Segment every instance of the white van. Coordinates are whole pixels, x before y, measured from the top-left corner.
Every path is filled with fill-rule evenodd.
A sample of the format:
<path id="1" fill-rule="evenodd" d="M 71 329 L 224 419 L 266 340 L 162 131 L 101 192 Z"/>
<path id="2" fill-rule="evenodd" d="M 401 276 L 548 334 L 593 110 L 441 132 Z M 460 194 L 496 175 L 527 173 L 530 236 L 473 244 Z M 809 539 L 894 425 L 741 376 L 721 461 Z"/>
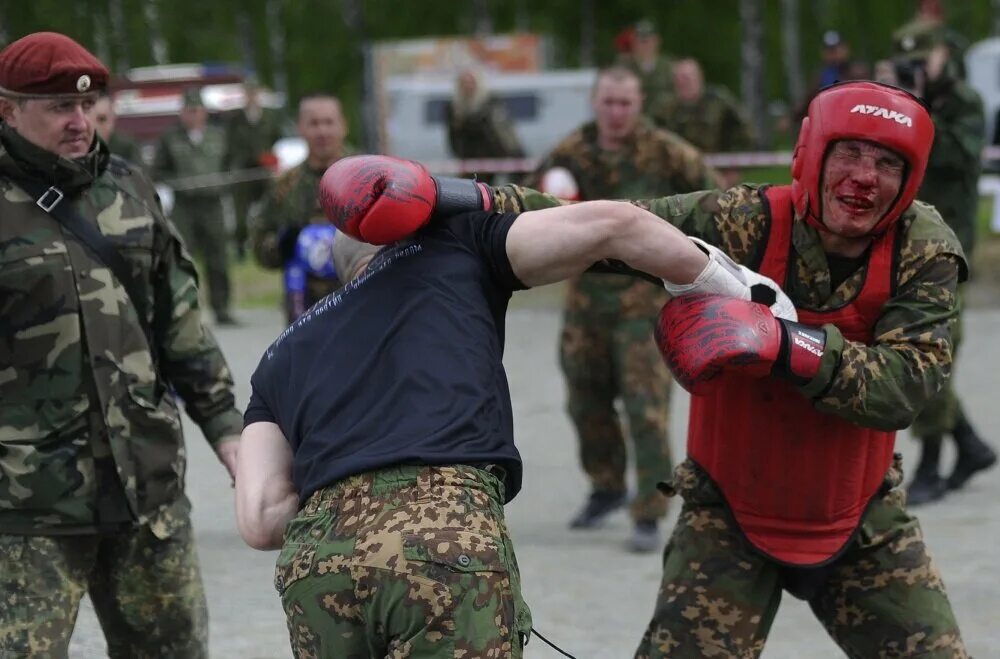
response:
<path id="1" fill-rule="evenodd" d="M 592 117 L 590 97 L 597 69 L 579 69 L 523 73 L 484 73 L 490 92 L 505 103 L 527 156 L 536 157 L 544 155 L 567 134 Z M 446 106 L 454 93 L 455 75 L 387 76 L 385 83 L 384 153 L 425 162 L 452 159 L 448 146 L 446 118 Z"/>
<path id="2" fill-rule="evenodd" d="M 976 43 L 968 48 L 965 58 L 968 82 L 982 97 L 984 105 L 986 125 L 986 144 L 993 144 L 996 133 L 996 116 L 1000 106 L 1000 37 L 993 37 Z"/>

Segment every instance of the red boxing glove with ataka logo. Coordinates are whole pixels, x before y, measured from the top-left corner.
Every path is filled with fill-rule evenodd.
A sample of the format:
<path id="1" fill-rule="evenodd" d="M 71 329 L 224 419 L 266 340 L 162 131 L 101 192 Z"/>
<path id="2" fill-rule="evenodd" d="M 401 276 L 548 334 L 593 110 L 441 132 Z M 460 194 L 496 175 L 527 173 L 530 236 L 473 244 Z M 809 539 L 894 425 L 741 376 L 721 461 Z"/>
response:
<path id="1" fill-rule="evenodd" d="M 655 330 L 656 341 L 666 364 L 680 384 L 694 395 L 706 392 L 714 380 L 726 372 L 740 373 L 750 377 L 780 376 L 800 386 L 808 383 L 819 371 L 826 341 L 826 330 L 775 317 L 765 304 L 714 295 L 689 295 L 672 299 L 662 308 Z"/>

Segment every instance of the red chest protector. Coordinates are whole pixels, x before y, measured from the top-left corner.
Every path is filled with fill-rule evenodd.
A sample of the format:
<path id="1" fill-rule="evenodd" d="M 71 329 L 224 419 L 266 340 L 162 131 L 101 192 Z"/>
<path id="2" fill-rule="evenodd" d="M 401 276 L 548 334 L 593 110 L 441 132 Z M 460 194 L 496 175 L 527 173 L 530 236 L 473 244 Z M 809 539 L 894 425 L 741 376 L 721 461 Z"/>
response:
<path id="1" fill-rule="evenodd" d="M 819 412 L 791 384 L 776 378 L 753 379 L 727 375 L 708 395 L 692 397 L 687 452 L 717 483 L 743 533 L 756 548 L 779 562 L 796 565 L 818 565 L 835 558 L 850 541 L 870 500 L 877 492 L 892 461 L 895 433 L 861 427 L 831 414 Z M 797 309 L 800 323 L 818 326 L 829 323 L 838 327 L 847 339 L 871 344 L 877 319 L 892 290 L 892 258 L 896 232 L 895 225 L 872 244 L 864 286 L 856 298 L 841 309 L 823 312 Z M 760 273 L 784 284 L 790 260 L 793 218 L 790 186 L 769 187 L 765 193 L 770 209 L 770 232 Z"/>

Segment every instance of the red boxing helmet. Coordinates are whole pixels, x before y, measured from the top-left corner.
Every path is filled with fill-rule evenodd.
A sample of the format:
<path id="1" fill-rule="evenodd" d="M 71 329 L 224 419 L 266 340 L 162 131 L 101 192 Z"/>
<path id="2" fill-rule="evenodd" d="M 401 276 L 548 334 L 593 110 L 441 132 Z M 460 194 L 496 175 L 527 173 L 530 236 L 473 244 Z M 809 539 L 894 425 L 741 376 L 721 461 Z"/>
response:
<path id="1" fill-rule="evenodd" d="M 796 213 L 817 228 L 823 228 L 820 187 L 825 156 L 832 143 L 839 140 L 864 140 L 892 150 L 906 161 L 907 167 L 901 190 L 894 203 L 872 230 L 873 235 L 885 231 L 912 203 L 923 180 L 934 135 L 934 125 L 926 108 L 916 97 L 898 88 L 874 82 L 857 81 L 838 84 L 821 91 L 810 103 L 807 116 L 803 119 L 793 156 L 791 169 L 793 197 Z"/>

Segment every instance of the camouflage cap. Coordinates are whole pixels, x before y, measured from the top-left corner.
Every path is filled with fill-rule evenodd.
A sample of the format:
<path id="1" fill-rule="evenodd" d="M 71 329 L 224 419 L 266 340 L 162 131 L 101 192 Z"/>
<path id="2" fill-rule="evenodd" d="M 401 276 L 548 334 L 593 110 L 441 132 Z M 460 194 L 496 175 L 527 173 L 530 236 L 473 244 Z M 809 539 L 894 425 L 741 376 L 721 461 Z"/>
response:
<path id="1" fill-rule="evenodd" d="M 897 56 L 901 55 L 913 59 L 919 59 L 926 58 L 934 47 L 940 45 L 946 45 L 952 48 L 956 46 L 949 39 L 949 31 L 942 25 L 929 23 L 910 30 L 897 34 L 894 40 L 894 49 Z"/>
<path id="2" fill-rule="evenodd" d="M 185 89 L 182 96 L 182 107 L 186 108 L 199 107 L 204 107 L 204 102 L 201 93 L 201 87 L 190 87 Z"/>
<path id="3" fill-rule="evenodd" d="M 642 19 L 635 24 L 633 28 L 635 35 L 642 37 L 654 36 L 658 34 L 654 23 L 648 19 Z"/>

